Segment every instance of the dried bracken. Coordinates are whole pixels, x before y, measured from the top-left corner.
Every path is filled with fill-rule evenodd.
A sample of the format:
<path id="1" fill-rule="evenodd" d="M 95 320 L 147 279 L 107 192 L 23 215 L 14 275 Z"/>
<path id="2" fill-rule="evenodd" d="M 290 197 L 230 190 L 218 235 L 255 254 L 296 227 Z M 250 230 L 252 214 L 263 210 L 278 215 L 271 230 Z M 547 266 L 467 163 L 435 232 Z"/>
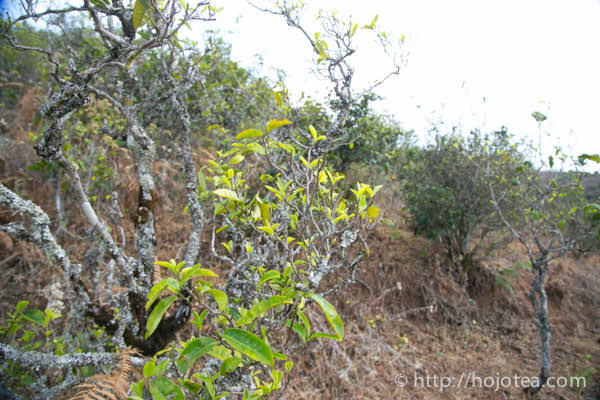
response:
<path id="1" fill-rule="evenodd" d="M 112 370 L 110 374 L 97 374 L 87 379 L 85 383 L 76 386 L 71 390 L 76 393 L 67 399 L 69 400 L 97 400 L 101 399 L 114 400 L 120 400 L 127 397 L 127 393 L 132 376 L 135 371 L 130 358 L 140 355 L 137 351 L 131 348 L 127 348 L 121 351 L 119 361 L 119 367 Z"/>

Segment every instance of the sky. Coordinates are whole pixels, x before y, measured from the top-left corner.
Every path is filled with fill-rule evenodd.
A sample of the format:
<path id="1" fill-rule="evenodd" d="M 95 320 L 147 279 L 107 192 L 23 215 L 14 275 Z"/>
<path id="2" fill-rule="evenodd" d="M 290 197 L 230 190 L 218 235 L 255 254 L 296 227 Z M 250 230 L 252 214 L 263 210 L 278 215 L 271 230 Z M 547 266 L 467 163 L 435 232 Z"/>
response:
<path id="1" fill-rule="evenodd" d="M 475 128 L 490 131 L 506 125 L 513 134 L 539 142 L 538 124 L 530 114 L 536 110 L 549 116 L 543 127 L 541 148 L 547 153 L 557 144 L 569 153 L 600 153 L 600 132 L 597 119 L 600 114 L 600 0 L 452 0 L 372 0 L 368 2 L 355 0 L 322 0 L 312 2 L 305 15 L 304 23 L 312 31 L 316 30 L 315 16 L 318 9 L 336 9 L 361 25 L 370 23 L 374 15 L 379 14 L 377 25 L 397 38 L 405 37 L 404 44 L 395 48 L 406 60 L 399 74 L 386 81 L 376 92 L 384 98 L 373 106 L 379 111 L 390 114 L 406 129 L 413 129 L 424 142 L 432 122 L 441 122 L 449 129 L 455 125 L 463 126 L 465 131 Z M 323 99 L 327 92 L 326 83 L 311 72 L 314 65 L 310 47 L 299 31 L 287 27 L 281 17 L 263 13 L 248 5 L 245 0 L 216 0 L 214 4 L 224 7 L 213 26 L 232 44 L 232 57 L 243 65 L 275 78 L 275 68 L 286 71 L 285 83 L 292 97 L 298 99 L 302 93 Z M 392 69 L 389 61 L 366 30 L 359 33 L 358 50 L 352 61 L 356 71 L 356 89 L 363 89 Z"/>
<path id="2" fill-rule="evenodd" d="M 392 115 L 406 130 L 414 130 L 422 143 L 427 142 L 432 124 L 436 123 L 447 130 L 458 125 L 466 132 L 475 128 L 487 132 L 506 126 L 515 135 L 541 144 L 543 152 L 548 155 L 557 144 L 568 154 L 600 153 L 600 131 L 597 121 L 600 109 L 600 0 L 368 0 L 304 0 L 309 4 L 302 22 L 312 33 L 319 29 L 315 17 L 319 9 L 337 9 L 341 16 L 347 16 L 361 25 L 370 23 L 374 15 L 380 15 L 376 25 L 397 39 L 404 35 L 404 43 L 391 49 L 403 57 L 404 63 L 399 75 L 392 77 L 375 91 L 384 98 L 373 105 L 377 111 Z M 314 74 L 313 55 L 309 44 L 299 31 L 288 27 L 281 17 L 262 12 L 250 6 L 246 0 L 212 0 L 215 5 L 223 8 L 214 22 L 204 23 L 189 34 L 200 40 L 204 29 L 217 30 L 232 46 L 232 57 L 242 65 L 277 80 L 277 70 L 286 71 L 285 83 L 292 99 L 299 100 L 303 93 L 323 101 L 329 93 L 327 83 Z M 381 50 L 370 31 L 360 29 L 356 36 L 357 52 L 350 58 L 356 72 L 354 83 L 357 91 L 363 90 L 392 70 L 390 59 Z M 536 122 L 530 115 L 536 110 L 548 116 L 541 135 Z M 271 0 L 254 0 L 257 4 L 268 5 Z M 588 171 L 600 170 L 600 166 L 590 164 Z M 0 7 L 10 5 L 10 0 L 0 0 Z"/>

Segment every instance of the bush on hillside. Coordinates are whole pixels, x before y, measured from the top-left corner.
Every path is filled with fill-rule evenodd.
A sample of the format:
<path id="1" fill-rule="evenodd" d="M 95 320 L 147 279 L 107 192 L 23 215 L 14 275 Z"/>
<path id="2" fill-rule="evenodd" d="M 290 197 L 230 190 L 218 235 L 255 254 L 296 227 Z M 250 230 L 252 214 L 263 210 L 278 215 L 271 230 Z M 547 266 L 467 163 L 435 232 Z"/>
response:
<path id="1" fill-rule="evenodd" d="M 490 183 L 507 187 L 517 184 L 515 180 L 515 169 L 522 156 L 511 142 L 506 129 L 488 135 L 475 131 L 463 137 L 455 133 L 445 135 L 437 134 L 432 143 L 421 150 L 412 152 L 412 157 L 402 169 L 404 196 L 409 214 L 409 223 L 415 234 L 430 238 L 439 239 L 447 251 L 450 258 L 457 264 L 471 259 L 476 252 L 489 244 L 484 241 L 488 235 L 502 227 L 491 203 L 489 188 Z M 487 175 L 488 170 L 493 172 L 493 176 Z"/>

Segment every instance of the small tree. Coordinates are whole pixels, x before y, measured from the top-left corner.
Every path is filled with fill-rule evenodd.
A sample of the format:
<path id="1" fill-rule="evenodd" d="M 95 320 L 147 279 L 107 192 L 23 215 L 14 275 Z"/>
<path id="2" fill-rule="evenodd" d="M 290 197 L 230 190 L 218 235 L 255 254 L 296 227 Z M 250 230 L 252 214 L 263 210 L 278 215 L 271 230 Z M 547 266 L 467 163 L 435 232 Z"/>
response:
<path id="1" fill-rule="evenodd" d="M 582 173 L 575 170 L 564 170 L 570 160 L 558 151 L 546 158 L 542 157 L 538 147 L 540 158 L 537 169 L 531 162 L 526 161 L 516 169 L 516 185 L 502 188 L 490 180 L 489 187 L 493 207 L 502 222 L 522 245 L 526 251 L 531 265 L 532 275 L 529 294 L 541 340 L 541 368 L 538 379 L 534 381 L 530 387 L 525 389 L 528 394 L 536 395 L 550 377 L 551 369 L 550 336 L 551 328 L 548 313 L 546 292 L 544 286 L 547 279 L 552 261 L 570 252 L 582 253 L 591 249 L 597 242 L 589 239 L 598 237 L 595 229 L 600 211 L 597 206 L 587 203 L 584 197 L 584 189 L 581 183 Z M 538 127 L 541 133 L 541 124 L 547 117 L 536 111 L 533 116 L 538 122 Z M 485 167 L 489 176 L 496 175 L 495 165 L 489 163 Z M 581 163 L 574 162 L 570 167 L 575 168 Z M 557 170 L 558 163 L 561 168 Z"/>
<path id="2" fill-rule="evenodd" d="M 124 354 L 111 394 L 100 384 L 81 387 L 90 395 L 111 397 L 128 391 L 127 378 L 130 367 L 128 345 L 153 359 L 144 365 L 144 379 L 131 388 L 140 399 L 146 387 L 155 398 L 194 396 L 217 398 L 229 392 L 246 399 L 259 399 L 281 386 L 284 372 L 292 365 L 284 354 L 292 348 L 315 338 L 343 339 L 343 325 L 333 306 L 324 297 L 320 285 L 326 275 L 344 269 L 349 275 L 331 291 L 352 282 L 357 264 L 367 252 L 365 234 L 374 226 L 379 210 L 370 203 L 378 188 L 357 184 L 351 201 L 339 193 L 344 176 L 328 169 L 325 154 L 348 139 L 343 124 L 358 95 L 351 89 L 352 71 L 346 61 L 356 51 L 350 44 L 358 25 L 323 17 L 331 49 L 318 34 L 308 38 L 322 65 L 327 65 L 341 105 L 325 132 L 293 123 L 291 107 L 278 92 L 274 100 L 260 97 L 252 106 L 260 110 L 265 102 L 276 116 L 262 129 L 245 129 L 205 168 L 198 171 L 190 141 L 195 128 L 203 131 L 211 117 L 229 127 L 252 123 L 242 111 L 230 116 L 227 108 L 245 104 L 246 93 L 214 95 L 207 91 L 197 99 L 188 91 L 211 73 L 209 58 L 191 43 L 176 36 L 181 27 L 196 20 L 212 20 L 216 9 L 206 0 L 191 6 L 176 0 L 160 2 L 137 0 L 124 4 L 119 0 L 83 0 L 82 5 L 39 10 L 35 1 L 26 1 L 21 16 L 0 21 L 0 38 L 15 50 L 39 53 L 50 62 L 53 92 L 40 111 L 44 125 L 35 148 L 44 168 L 49 165 L 61 171 L 75 203 L 98 246 L 100 256 L 80 264 L 73 262 L 44 210 L 0 183 L 0 203 L 17 218 L 0 228 L 18 239 L 34 243 L 62 268 L 71 315 L 58 350 L 36 344 L 18 349 L 18 343 L 32 341 L 28 323 L 44 330 L 59 316 L 50 311 L 28 310 L 26 301 L 18 304 L 6 327 L 0 327 L 0 357 L 14 377 L 26 377 L 37 399 L 55 398 L 63 391 L 86 378 L 79 368 L 117 364 L 116 347 Z M 181 162 L 181 194 L 190 223 L 179 262 L 156 262 L 158 231 L 158 189 L 156 173 L 157 137 L 168 137 Z M 15 33 L 20 23 L 49 17 L 65 42 L 50 42 L 40 46 L 23 44 Z M 83 159 L 98 147 L 107 147 L 98 158 L 115 157 L 116 149 L 123 149 L 131 169 L 112 161 L 117 172 L 107 172 L 103 199 L 91 194 L 97 170 Z M 122 209 L 124 187 L 116 176 L 135 170 L 134 244 L 128 243 Z M 73 333 L 83 330 L 92 321 L 106 333 L 91 352 L 78 353 Z M 84 28 L 73 31 L 90 41 L 90 51 L 73 45 L 67 23 L 72 15 L 82 16 Z M 327 332 L 314 332 L 306 306 L 312 303 L 324 313 L 331 329 Z M 295 5 L 287 1 L 280 13 L 301 30 Z M 220 285 L 213 270 L 201 267 L 217 259 L 227 268 Z M 175 336 L 186 324 L 200 336 L 175 343 Z M 156 265 L 165 268 L 170 275 L 162 280 L 155 272 Z M 206 105 L 213 97 L 219 104 L 213 110 Z M 221 76 L 245 74 L 227 69 Z M 24 370 L 39 378 L 33 382 Z M 100 105 L 100 112 L 86 107 Z"/>
<path id="3" fill-rule="evenodd" d="M 402 129 L 400 124 L 391 117 L 377 114 L 369 106 L 372 96 L 366 96 L 363 100 L 353 108 L 347 123 L 347 129 L 352 132 L 351 136 L 356 139 L 347 146 L 341 146 L 330 155 L 342 171 L 346 171 L 353 164 L 363 164 L 374 174 L 374 169 L 381 174 L 391 174 L 395 166 L 406 151 L 411 146 L 415 136 L 413 131 L 407 131 Z"/>
<path id="4" fill-rule="evenodd" d="M 421 150 L 416 150 L 413 155 L 402 170 L 406 205 L 410 213 L 410 225 L 416 234 L 440 240 L 452 261 L 457 265 L 470 264 L 474 254 L 488 244 L 483 240 L 492 232 L 497 231 L 501 224 L 491 204 L 488 184 L 492 181 L 504 188 L 510 187 L 513 182 L 514 166 L 521 157 L 514 146 L 510 145 L 507 131 L 503 129 L 490 135 L 484 135 L 475 131 L 464 137 L 455 134 L 445 135 L 437 134 L 432 144 Z M 493 165 L 494 175 L 488 175 L 474 166 L 487 160 Z"/>
<path id="5" fill-rule="evenodd" d="M 376 98 L 372 91 L 391 77 L 398 74 L 404 61 L 404 56 L 398 52 L 403 42 L 403 37 L 395 44 L 392 36 L 377 27 L 378 15 L 374 16 L 370 23 L 362 26 L 358 22 L 353 22 L 351 17 L 347 20 L 343 19 L 337 11 L 330 12 L 319 10 L 317 19 L 321 27 L 320 31 L 310 32 L 303 23 L 303 16 L 306 3 L 292 0 L 267 1 L 270 6 L 262 7 L 253 2 L 249 3 L 261 11 L 281 16 L 290 27 L 298 30 L 308 42 L 315 56 L 314 65 L 316 73 L 333 87 L 330 102 L 331 108 L 334 112 L 329 119 L 326 132 L 328 140 L 321 144 L 320 149 L 331 151 L 342 145 L 349 145 L 369 131 L 355 129 L 350 122 L 367 116 L 369 102 Z M 359 32 L 371 33 L 390 60 L 390 71 L 367 88 L 358 92 L 354 90 L 353 83 L 355 72 L 351 57 L 357 52 L 355 41 Z"/>

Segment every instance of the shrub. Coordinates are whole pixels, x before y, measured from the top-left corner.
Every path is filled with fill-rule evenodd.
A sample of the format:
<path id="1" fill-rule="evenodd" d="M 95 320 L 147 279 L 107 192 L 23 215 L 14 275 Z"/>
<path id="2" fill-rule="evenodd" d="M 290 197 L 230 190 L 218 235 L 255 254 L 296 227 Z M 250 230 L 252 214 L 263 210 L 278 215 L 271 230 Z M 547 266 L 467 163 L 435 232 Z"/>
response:
<path id="1" fill-rule="evenodd" d="M 549 318 L 545 283 L 551 271 L 550 267 L 553 260 L 573 252 L 581 254 L 594 248 L 598 237 L 598 209 L 596 205 L 587 203 L 584 188 L 581 184 L 583 173 L 577 170 L 584 161 L 574 162 L 558 149 L 546 158 L 538 149 L 539 160 L 536 167 L 531 161 L 525 161 L 515 169 L 515 185 L 503 187 L 495 182 L 491 182 L 489 186 L 493 208 L 513 237 L 520 242 L 527 254 L 531 265 L 532 276 L 529 294 L 541 340 L 540 374 L 525 391 L 533 395 L 540 391 L 551 375 L 550 333 L 551 327 Z M 542 123 L 547 117 L 541 113 L 535 112 L 531 115 L 537 120 L 541 138 Z M 493 174 L 493 170 L 488 169 L 489 175 Z"/>
<path id="2" fill-rule="evenodd" d="M 28 368 L 35 380 L 36 398 L 56 398 L 62 391 L 88 378 L 79 368 L 121 365 L 110 374 L 120 383 L 109 395 L 102 385 L 110 378 L 107 374 L 81 385 L 78 396 L 121 396 L 135 354 L 128 346 L 153 359 L 144 365 L 144 379 L 131 387 L 136 396 L 143 398 L 145 386 L 155 398 L 182 398 L 186 395 L 216 398 L 233 391 L 249 399 L 261 398 L 279 387 L 292 364 L 284 355 L 292 347 L 317 338 L 343 339 L 343 323 L 325 295 L 353 281 L 356 265 L 368 252 L 365 235 L 376 224 L 379 210 L 370 203 L 378 189 L 357 183 L 349 200 L 340 194 L 344 176 L 328 168 L 326 155 L 344 139 L 339 125 L 325 131 L 288 120 L 294 113 L 279 91 L 273 94 L 265 81 L 253 81 L 249 73 L 186 40 L 176 38 L 178 29 L 194 20 L 212 20 L 216 9 L 206 0 L 192 7 L 175 0 L 158 3 L 137 0 L 129 7 L 100 0 L 85 1 L 83 6 L 43 10 L 27 7 L 21 16 L 3 22 L 0 37 L 15 49 L 21 50 L 16 29 L 23 21 L 48 17 L 58 32 L 74 33 L 35 50 L 50 62 L 55 87 L 40 111 L 43 132 L 31 134 L 42 162 L 32 168 L 47 169 L 57 179 L 63 179 L 79 221 L 97 240 L 79 265 L 55 233 L 65 222 L 60 215 L 56 225 L 40 207 L 0 184 L 0 204 L 19 220 L 0 227 L 18 239 L 34 243 L 62 269 L 69 316 L 66 332 L 82 331 L 94 323 L 106 333 L 101 344 L 81 354 L 67 335 L 65 355 L 17 349 L 12 343 L 0 346 L 3 361 Z M 178 153 L 181 193 L 168 193 L 170 198 L 185 197 L 189 226 L 180 260 L 156 263 L 160 190 L 154 171 L 160 145 Z M 343 121 L 356 96 L 349 86 L 353 74 L 346 61 L 355 50 L 349 45 L 358 25 L 320 15 L 328 24 L 325 35 L 309 40 L 322 66 L 330 65 L 331 78 L 345 85 L 336 92 L 345 104 L 336 120 Z M 196 169 L 191 135 L 211 129 L 225 134 L 237 126 L 256 126 L 255 120 L 266 121 L 262 113 L 278 116 L 267 123 L 265 129 L 244 129 L 231 140 L 223 140 L 209 166 Z M 326 292 L 319 286 L 325 275 L 346 270 L 347 277 Z M 123 219 L 123 193 L 136 192 L 131 225 Z M 331 329 L 316 333 L 310 322 L 313 310 L 323 313 Z M 286 21 L 301 29 L 294 9 L 279 8 Z M 70 15 L 90 16 L 79 30 L 69 28 Z M 247 112 L 232 112 L 230 108 L 244 105 L 254 89 L 259 90 Z M 186 327 L 197 335 L 178 342 L 175 335 Z M 219 281 L 213 268 L 203 267 L 217 260 L 224 267 Z M 170 274 L 163 280 L 155 270 L 157 264 Z M 71 48 L 71 39 L 84 41 L 85 46 Z M 125 153 L 126 163 L 117 158 L 116 149 Z M 213 120 L 228 127 L 207 126 Z M 199 90 L 202 80 L 212 86 Z M 125 230 L 134 237 L 132 245 Z M 56 379 L 48 380 L 49 370 Z M 373 23 L 366 30 L 375 32 Z"/>
<path id="3" fill-rule="evenodd" d="M 238 134 L 236 143 L 199 175 L 200 200 L 211 203 L 212 225 L 211 253 L 229 267 L 225 286 L 221 288 L 209 279 L 217 275 L 197 264 L 188 268 L 185 263 L 163 262 L 157 263 L 171 272 L 170 276 L 152 286 L 146 307 L 152 311 L 147 321 L 146 337 L 160 334 L 160 321 L 170 308 L 177 312 L 176 302 L 190 304 L 195 337 L 156 353 L 167 357 L 161 367 L 156 355 L 145 367 L 145 379 L 133 385 L 138 397 L 142 398 L 142 385 L 147 384 L 151 392 L 166 390 L 177 393 L 202 394 L 217 398 L 241 386 L 245 387 L 244 398 L 257 399 L 279 388 L 293 364 L 284 353 L 296 340 L 289 336 L 294 331 L 300 343 L 323 337 L 342 341 L 344 333 L 343 323 L 332 305 L 321 295 L 315 292 L 323 278 L 333 271 L 343 269 L 351 273 L 343 284 L 353 282 L 354 269 L 363 256 L 361 252 L 352 260 L 348 259 L 351 244 L 356 241 L 366 244 L 364 234 L 373 225 L 378 211 L 370 202 L 377 189 L 358 183 L 353 201 L 343 200 L 338 188 L 344 176 L 330 170 L 323 159 L 313 156 L 314 145 L 325 137 L 316 133 L 308 139 L 294 134 L 308 146 L 302 156 L 290 145 L 277 139 L 276 129 L 292 129 L 288 120 L 271 120 L 264 131 L 249 129 Z M 313 332 L 310 321 L 310 303 L 315 303 L 330 323 L 330 332 Z M 181 383 L 166 383 L 164 373 L 170 368 L 178 370 Z M 277 172 L 273 176 L 261 170 L 259 159 Z M 158 300 L 164 291 L 170 295 Z"/>
<path id="4" fill-rule="evenodd" d="M 508 132 L 504 129 L 489 135 L 485 135 L 475 131 L 464 137 L 460 136 L 455 133 L 447 135 L 436 134 L 433 143 L 421 150 L 415 151 L 403 170 L 404 194 L 407 209 L 410 213 L 409 223 L 416 235 L 439 239 L 447 251 L 450 258 L 457 264 L 470 259 L 481 248 L 490 245 L 483 241 L 488 235 L 502 226 L 491 203 L 489 188 L 491 181 L 506 188 L 516 183 L 513 171 L 521 157 L 515 146 L 510 144 Z M 494 171 L 488 176 L 487 170 Z"/>

